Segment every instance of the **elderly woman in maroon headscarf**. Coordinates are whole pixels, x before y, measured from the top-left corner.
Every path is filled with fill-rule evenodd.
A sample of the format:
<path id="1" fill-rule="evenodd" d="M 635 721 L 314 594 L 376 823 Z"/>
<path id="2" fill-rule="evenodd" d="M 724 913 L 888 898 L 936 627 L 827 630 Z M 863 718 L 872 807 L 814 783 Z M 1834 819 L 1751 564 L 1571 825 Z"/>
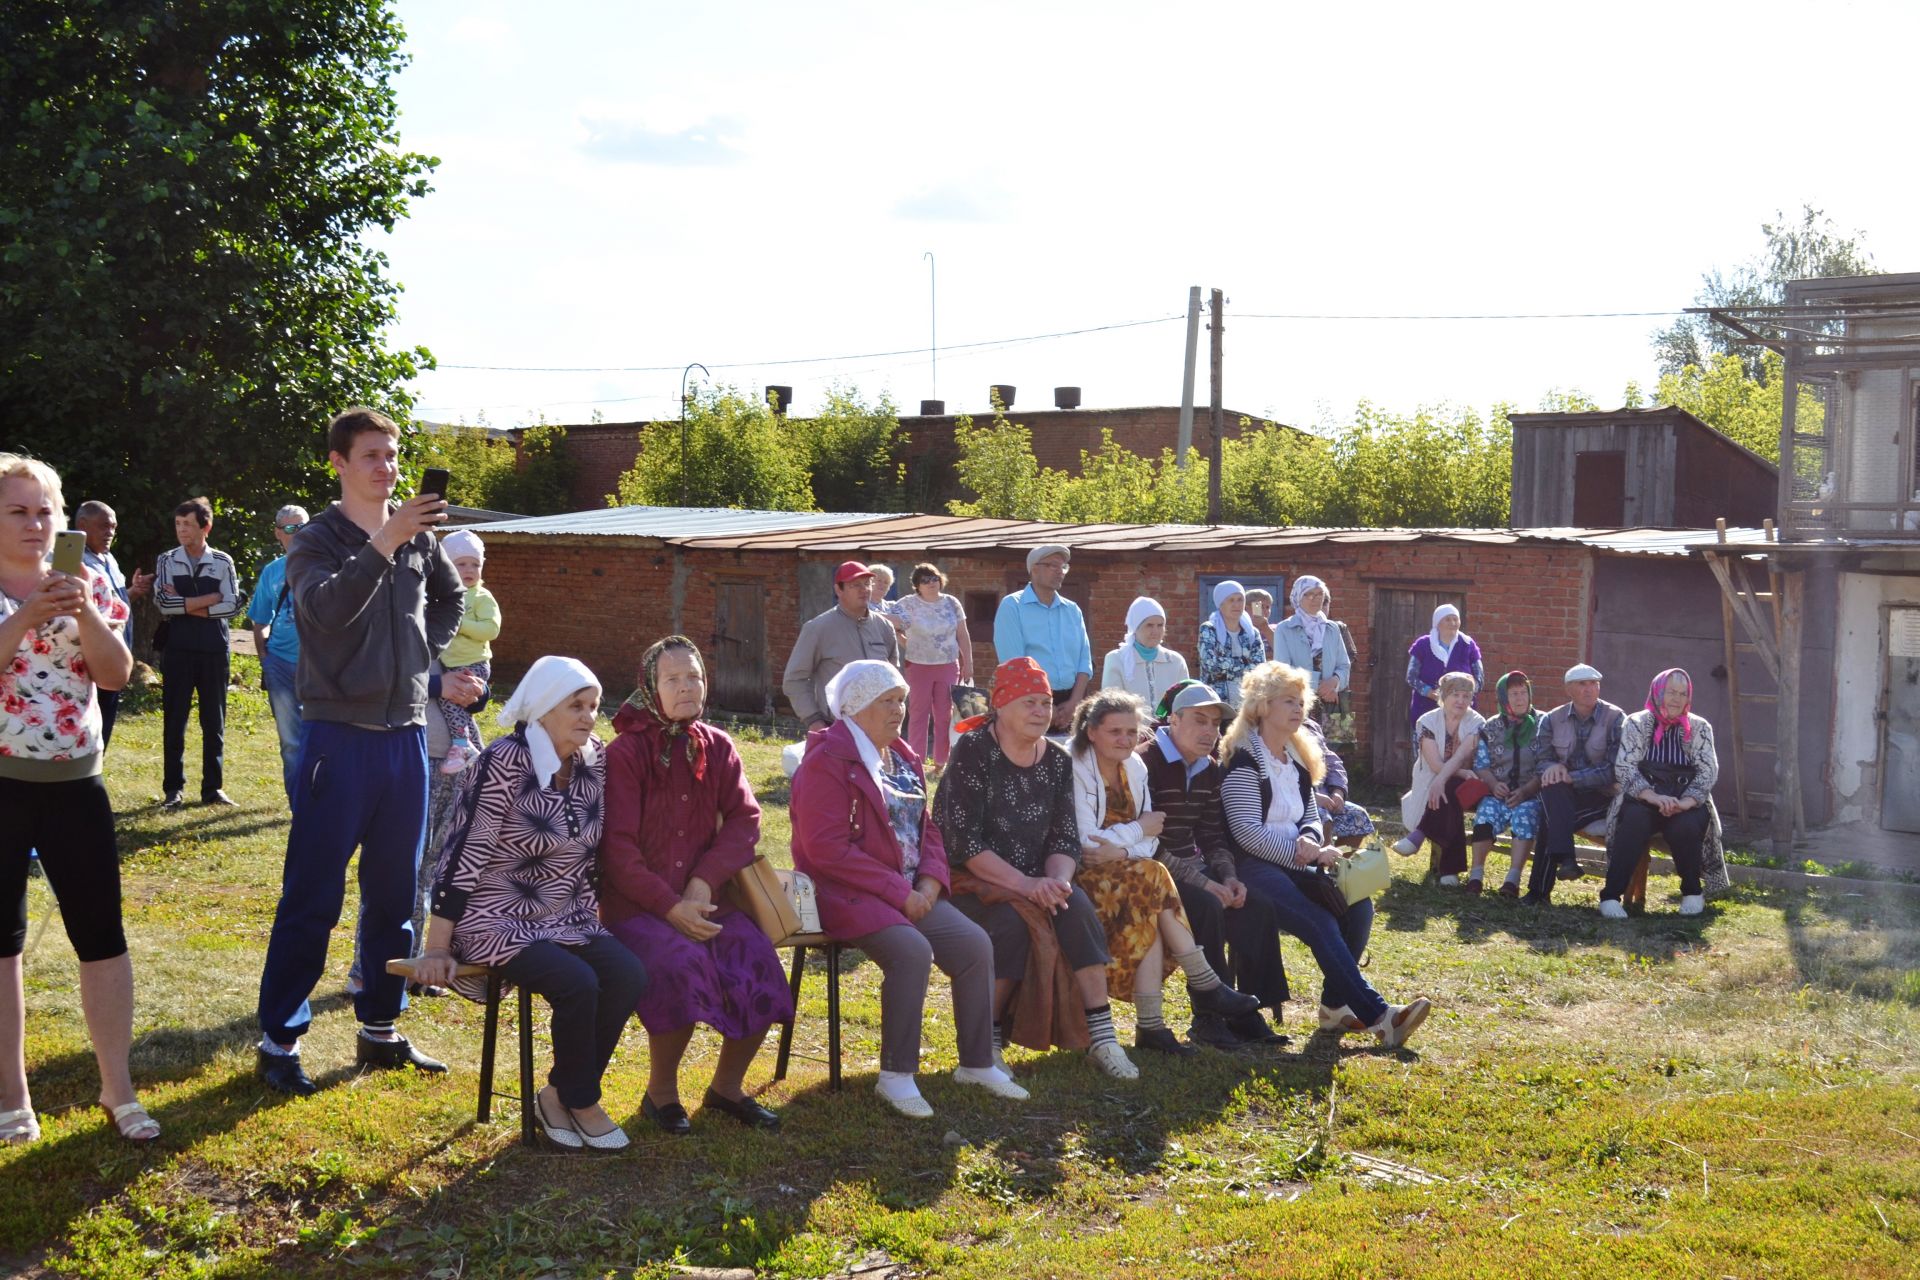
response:
<path id="1" fill-rule="evenodd" d="M 723 1035 L 722 1049 L 702 1105 L 752 1127 L 778 1129 L 780 1117 L 744 1094 L 743 1077 L 770 1026 L 792 1018 L 792 996 L 771 942 L 746 915 L 721 899 L 720 890 L 754 858 L 762 816 L 731 738 L 701 720 L 706 692 L 704 665 L 692 640 L 676 635 L 657 642 L 643 656 L 638 687 L 613 719 L 617 737 L 607 749 L 605 815 L 600 889 L 602 920 L 645 964 L 651 983 L 636 1008 L 650 1041 L 650 1075 L 642 1111 L 667 1133 L 686 1134 L 691 1122 L 678 1097 L 678 1067 L 697 1024 L 704 1023 Z"/>
<path id="2" fill-rule="evenodd" d="M 1711 724 L 1691 712 L 1692 681 L 1682 668 L 1663 671 L 1652 680 L 1645 708 L 1625 717 L 1614 775 L 1619 787 L 1608 818 L 1608 867 L 1599 905 L 1602 916 L 1625 919 L 1627 913 L 1620 900 L 1655 833 L 1664 836 L 1681 882 L 1680 915 L 1699 915 L 1704 909 L 1704 893 L 1724 891 L 1728 880 L 1721 843 L 1721 826 L 1711 793 L 1719 772 Z"/>

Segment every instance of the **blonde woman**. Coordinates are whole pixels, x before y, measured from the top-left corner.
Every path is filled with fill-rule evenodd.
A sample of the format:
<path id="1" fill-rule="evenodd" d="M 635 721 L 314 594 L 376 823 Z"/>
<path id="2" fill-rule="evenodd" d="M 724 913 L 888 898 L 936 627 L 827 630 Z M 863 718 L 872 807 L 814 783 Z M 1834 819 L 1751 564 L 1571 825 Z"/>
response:
<path id="1" fill-rule="evenodd" d="M 1339 1034 L 1371 1032 L 1390 1048 L 1403 1044 L 1425 1020 L 1432 1006 L 1424 996 L 1403 1005 L 1390 1005 L 1369 985 L 1356 960 L 1367 949 L 1374 913 L 1371 899 L 1349 905 L 1328 874 L 1343 852 L 1327 843 L 1314 787 L 1324 777 L 1325 761 L 1316 738 L 1302 726 L 1315 699 L 1307 672 L 1269 661 L 1253 669 L 1241 681 L 1241 711 L 1220 746 L 1226 765 L 1221 791 L 1227 838 L 1236 853 L 1239 879 L 1272 901 L 1280 928 L 1308 945 L 1325 977 L 1318 1020 L 1321 1029 Z"/>

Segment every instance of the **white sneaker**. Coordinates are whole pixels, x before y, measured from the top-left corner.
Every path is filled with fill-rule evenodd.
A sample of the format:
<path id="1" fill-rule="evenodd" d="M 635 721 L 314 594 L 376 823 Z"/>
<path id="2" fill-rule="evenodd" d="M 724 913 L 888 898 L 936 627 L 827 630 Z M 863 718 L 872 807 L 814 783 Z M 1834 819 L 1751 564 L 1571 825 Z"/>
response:
<path id="1" fill-rule="evenodd" d="M 1403 837 L 1392 846 L 1393 851 L 1402 856 L 1412 856 L 1420 850 L 1424 841 L 1415 839 L 1411 835 Z"/>
<path id="2" fill-rule="evenodd" d="M 961 1066 L 954 1069 L 953 1078 L 959 1084 L 979 1087 L 996 1097 L 1012 1101 L 1026 1101 L 1031 1096 L 1028 1090 L 1018 1084 L 1000 1068 L 972 1068 Z"/>
<path id="3" fill-rule="evenodd" d="M 1619 900 L 1602 900 L 1599 905 L 1599 912 L 1604 918 L 1622 920 L 1629 918 L 1629 913 Z"/>
<path id="4" fill-rule="evenodd" d="M 875 1092 L 899 1113 L 910 1118 L 919 1119 L 931 1118 L 935 1112 L 909 1080 L 904 1087 L 911 1092 L 902 1093 L 890 1092 L 884 1082 L 875 1084 Z"/>
<path id="5" fill-rule="evenodd" d="M 1396 1048 L 1404 1044 L 1424 1021 L 1431 1011 L 1431 1003 L 1426 997 L 1420 997 L 1405 1005 L 1390 1005 L 1381 1019 L 1371 1030 L 1380 1037 L 1382 1045 L 1389 1048 Z"/>
<path id="6" fill-rule="evenodd" d="M 1337 1008 L 1330 1008 L 1321 1004 L 1319 1008 L 1319 1028 L 1324 1031 L 1338 1031 L 1345 1035 L 1366 1030 L 1365 1026 L 1352 1012 L 1349 1006 L 1344 1005 Z"/>
<path id="7" fill-rule="evenodd" d="M 1109 1041 L 1094 1046 L 1088 1050 L 1088 1056 L 1103 1073 L 1113 1078 L 1123 1080 L 1136 1080 L 1139 1076 L 1139 1069 L 1125 1054 L 1117 1042 Z"/>
<path id="8" fill-rule="evenodd" d="M 1438 882 L 1441 886 L 1452 887 L 1459 885 L 1459 876 L 1452 874 L 1449 874 L 1440 876 Z"/>
<path id="9" fill-rule="evenodd" d="M 1704 910 L 1704 897 L 1700 895 L 1683 895 L 1678 910 L 1679 914 L 1685 916 L 1696 916 L 1702 914 Z"/>

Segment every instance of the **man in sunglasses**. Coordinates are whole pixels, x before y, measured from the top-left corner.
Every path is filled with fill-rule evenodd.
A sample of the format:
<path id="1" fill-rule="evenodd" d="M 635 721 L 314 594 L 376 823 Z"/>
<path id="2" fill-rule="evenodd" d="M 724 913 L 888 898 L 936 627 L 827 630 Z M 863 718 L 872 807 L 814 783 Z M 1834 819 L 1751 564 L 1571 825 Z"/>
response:
<path id="1" fill-rule="evenodd" d="M 274 534 L 283 554 L 262 568 L 247 613 L 262 672 L 262 687 L 268 695 L 277 728 L 283 767 L 283 779 L 290 803 L 294 790 L 294 775 L 302 742 L 303 720 L 296 685 L 299 645 L 292 595 L 286 590 L 286 549 L 310 518 L 300 505 L 283 506 L 274 516 Z"/>

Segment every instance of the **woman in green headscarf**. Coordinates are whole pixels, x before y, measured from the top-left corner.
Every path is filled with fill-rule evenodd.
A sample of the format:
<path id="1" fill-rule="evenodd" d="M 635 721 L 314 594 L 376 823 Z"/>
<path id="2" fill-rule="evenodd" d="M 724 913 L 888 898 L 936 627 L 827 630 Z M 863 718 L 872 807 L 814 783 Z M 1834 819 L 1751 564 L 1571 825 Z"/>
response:
<path id="1" fill-rule="evenodd" d="M 1500 678 L 1495 687 L 1499 715 L 1486 723 L 1475 752 L 1474 770 L 1490 792 L 1478 805 L 1472 839 L 1472 863 L 1466 888 L 1475 894 L 1482 890 L 1485 862 L 1497 835 L 1511 830 L 1511 861 L 1500 895 L 1517 899 L 1522 873 L 1544 819 L 1538 772 L 1536 733 L 1541 716 L 1532 705 L 1530 680 L 1523 671 L 1513 671 Z"/>

